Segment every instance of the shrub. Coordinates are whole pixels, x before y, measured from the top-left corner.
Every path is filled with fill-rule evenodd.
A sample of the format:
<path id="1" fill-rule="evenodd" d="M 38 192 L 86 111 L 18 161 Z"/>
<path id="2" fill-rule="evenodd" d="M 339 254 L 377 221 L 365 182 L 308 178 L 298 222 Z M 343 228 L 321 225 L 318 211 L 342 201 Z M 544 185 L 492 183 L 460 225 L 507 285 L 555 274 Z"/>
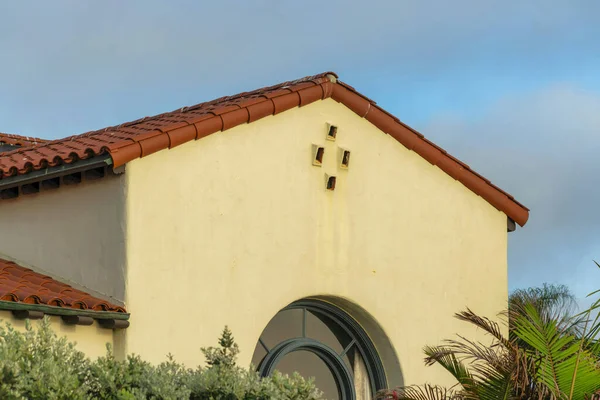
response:
<path id="1" fill-rule="evenodd" d="M 276 373 L 271 377 L 262 379 L 254 369 L 245 369 L 237 366 L 236 361 L 239 350 L 229 329 L 225 328 L 219 342 L 219 347 L 202 348 L 207 361 L 207 368 L 189 369 L 178 363 L 169 354 L 166 361 L 155 366 L 134 355 L 130 355 L 124 360 L 117 360 L 108 345 L 106 356 L 91 361 L 64 337 L 60 338 L 51 330 L 49 320 L 44 318 L 35 330 L 28 321 L 25 332 L 19 332 L 8 324 L 0 327 L 0 399 L 7 400 L 77 400 L 81 399 L 130 400 L 152 399 L 157 400 L 262 400 L 271 399 L 316 400 L 321 399 L 321 394 L 310 380 L 306 380 L 297 374 L 289 376 Z"/>
<path id="2" fill-rule="evenodd" d="M 276 372 L 273 376 L 261 379 L 258 373 L 252 368 L 248 370 L 238 367 L 236 363 L 239 350 L 230 331 L 226 326 L 220 338 L 218 348 L 211 347 L 202 349 L 208 364 L 210 368 L 204 370 L 200 369 L 193 374 L 190 380 L 191 395 L 190 399 L 196 400 L 229 399 L 259 400 L 276 399 L 305 400 L 316 400 L 321 398 L 321 394 L 315 387 L 312 381 L 307 381 L 296 373 L 291 376 L 281 374 Z"/>
<path id="3" fill-rule="evenodd" d="M 25 333 L 21 333 L 9 325 L 0 327 L 0 399 L 12 400 L 17 399 L 75 399 L 88 399 L 86 384 L 90 370 L 90 362 L 81 352 L 76 350 L 74 344 L 69 342 L 64 338 L 57 338 L 56 334 L 50 329 L 48 320 L 43 320 L 38 330 L 34 330 L 28 322 Z"/>

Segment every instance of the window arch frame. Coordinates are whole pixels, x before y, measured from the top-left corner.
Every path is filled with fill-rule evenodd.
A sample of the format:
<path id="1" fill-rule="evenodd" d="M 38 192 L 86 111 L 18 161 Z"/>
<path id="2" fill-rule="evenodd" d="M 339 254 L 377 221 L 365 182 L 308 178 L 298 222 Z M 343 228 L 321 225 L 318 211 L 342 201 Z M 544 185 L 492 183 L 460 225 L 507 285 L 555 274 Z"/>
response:
<path id="1" fill-rule="evenodd" d="M 353 373 L 341 358 L 354 348 L 362 358 L 370 385 L 372 397 L 380 390 L 387 388 L 387 379 L 382 361 L 371 339 L 359 323 L 346 312 L 333 304 L 318 299 L 308 298 L 293 302 L 278 312 L 299 309 L 303 311 L 302 336 L 289 338 L 282 341 L 269 349 L 259 337 L 259 343 L 267 353 L 260 362 L 257 369 L 260 375 L 264 377 L 271 375 L 276 369 L 277 364 L 288 354 L 295 351 L 308 351 L 316 355 L 326 364 L 336 380 L 340 399 L 347 400 L 352 400 L 356 399 L 353 377 Z M 338 353 L 325 344 L 313 339 L 306 337 L 306 315 L 308 311 L 318 317 L 322 316 L 336 324 L 336 328 L 341 328 L 350 339 L 350 343 L 345 347 L 342 353 Z"/>

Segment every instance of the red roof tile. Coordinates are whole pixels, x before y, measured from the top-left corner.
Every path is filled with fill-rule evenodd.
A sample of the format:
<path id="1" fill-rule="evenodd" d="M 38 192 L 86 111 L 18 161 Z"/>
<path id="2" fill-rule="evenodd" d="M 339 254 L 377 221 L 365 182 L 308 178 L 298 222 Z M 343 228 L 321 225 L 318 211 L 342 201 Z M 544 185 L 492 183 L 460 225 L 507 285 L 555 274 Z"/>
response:
<path id="1" fill-rule="evenodd" d="M 5 301 L 53 306 L 87 310 L 119 312 L 126 312 L 124 308 L 93 296 L 47 276 L 35 272 L 10 261 L 0 259 L 0 300 Z"/>
<path id="2" fill-rule="evenodd" d="M 0 132 L 0 145 L 4 144 L 14 146 L 33 146 L 44 143 L 48 142 L 48 140 L 33 137 L 29 137 L 13 134 L 4 133 Z"/>
<path id="3" fill-rule="evenodd" d="M 529 210 L 510 195 L 492 184 L 465 164 L 450 155 L 446 151 L 427 140 L 424 136 L 403 123 L 350 86 L 339 81 L 333 72 L 316 75 L 218 99 L 166 113 L 95 131 L 18 149 L 0 154 L 0 178 L 22 174 L 52 166 L 71 163 L 105 153 L 110 154 L 115 168 L 137 158 L 221 131 L 296 107 L 306 105 L 318 100 L 330 98 L 341 103 L 397 140 L 407 148 L 414 151 L 480 196 L 522 226 L 528 221 Z"/>

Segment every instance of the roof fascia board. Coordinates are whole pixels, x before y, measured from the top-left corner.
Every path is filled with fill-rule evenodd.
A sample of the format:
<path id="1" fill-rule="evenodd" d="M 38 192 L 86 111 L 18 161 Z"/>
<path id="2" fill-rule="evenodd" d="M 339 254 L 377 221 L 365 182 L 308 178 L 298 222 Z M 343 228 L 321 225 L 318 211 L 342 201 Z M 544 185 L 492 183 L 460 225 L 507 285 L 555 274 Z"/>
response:
<path id="1" fill-rule="evenodd" d="M 371 123 L 383 132 L 390 135 L 408 149 L 414 152 L 458 181 L 521 226 L 525 225 L 529 217 L 529 210 L 510 195 L 430 141 L 417 131 L 409 127 L 352 87 L 338 80 L 334 73 L 329 72 L 274 86 L 215 100 L 197 106 L 201 108 L 205 105 L 218 106 L 220 101 L 226 101 L 232 98 L 240 100 L 235 104 L 225 105 L 217 112 L 211 111 L 197 118 L 190 118 L 168 125 L 161 125 L 153 130 L 124 139 L 110 142 L 100 149 L 91 149 L 99 154 L 110 154 L 114 173 L 120 167 L 135 159 L 147 156 L 161 150 L 172 148 L 188 141 L 197 140 L 214 133 L 222 131 L 297 107 L 301 107 L 319 100 L 330 98 L 344 105 L 358 115 Z M 11 176 L 0 180 L 0 189 L 15 186 L 18 178 L 14 176 L 11 184 Z M 143 123 L 144 119 L 121 125 L 126 127 L 139 123 Z M 77 171 L 68 167 L 69 171 L 58 171 L 57 175 Z M 49 169 L 41 173 L 42 178 L 48 177 Z M 80 142 L 80 156 L 82 156 L 84 147 Z M 31 176 L 32 172 L 21 172 L 25 176 Z M 249 94 L 256 97 L 246 98 Z M 74 140 L 80 136 L 75 136 L 70 139 Z M 81 166 L 81 160 L 75 164 Z M 85 153 L 89 150 L 86 144 Z M 126 134 L 131 135 L 130 129 Z"/>
<path id="2" fill-rule="evenodd" d="M 253 122 L 264 117 L 329 98 L 341 103 L 362 118 L 364 118 L 383 132 L 391 136 L 408 149 L 414 151 L 427 161 L 436 166 L 459 182 L 520 225 L 524 226 L 529 217 L 529 210 L 518 202 L 511 196 L 474 171 L 467 165 L 461 162 L 428 140 L 421 134 L 408 126 L 378 106 L 374 102 L 331 75 L 313 86 L 303 87 L 291 93 L 285 93 L 248 106 L 244 109 L 237 109 L 207 118 L 186 126 L 176 125 L 172 129 L 164 128 L 140 140 L 116 146 L 108 146 L 107 149 L 113 159 L 113 167 L 119 167 L 135 159 L 147 156 L 157 151 L 173 147 L 179 144 L 232 128 L 240 124 Z M 252 107 L 261 109 L 260 114 L 251 112 Z M 262 106 L 264 102 L 268 107 Z"/>
<path id="3" fill-rule="evenodd" d="M 105 311 L 85 310 L 52 306 L 37 304 L 20 303 L 0 300 L 0 310 L 15 311 L 36 311 L 43 312 L 44 314 L 60 316 L 84 316 L 96 319 L 128 320 L 130 316 L 130 313 L 124 313 Z"/>
<path id="4" fill-rule="evenodd" d="M 89 159 L 83 160 L 70 164 L 65 164 L 36 171 L 23 175 L 19 175 L 11 177 L 7 177 L 0 180 L 0 189 L 8 188 L 16 186 L 53 178 L 68 174 L 79 172 L 86 170 L 113 164 L 110 154 L 105 154 L 103 155 L 94 157 Z"/>

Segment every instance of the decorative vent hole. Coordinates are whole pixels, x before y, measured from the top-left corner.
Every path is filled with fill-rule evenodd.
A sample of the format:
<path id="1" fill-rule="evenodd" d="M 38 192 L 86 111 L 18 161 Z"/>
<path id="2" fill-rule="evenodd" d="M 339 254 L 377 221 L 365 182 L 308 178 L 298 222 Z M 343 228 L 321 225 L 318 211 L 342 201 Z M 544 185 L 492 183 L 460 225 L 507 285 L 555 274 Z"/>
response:
<path id="1" fill-rule="evenodd" d="M 350 157 L 350 152 L 351 151 L 342 149 L 341 166 L 341 168 L 346 169 L 349 167 Z"/>
<path id="2" fill-rule="evenodd" d="M 313 152 L 312 150 L 313 155 L 313 159 L 312 164 L 315 166 L 320 166 L 322 165 L 325 148 L 314 144 L 312 146 Z"/>
<path id="3" fill-rule="evenodd" d="M 333 141 L 335 141 L 337 134 L 337 126 L 329 124 L 328 126 L 327 139 Z"/>
<path id="4" fill-rule="evenodd" d="M 335 190 L 336 182 L 336 177 L 334 176 L 327 176 L 327 178 L 326 189 L 331 191 Z"/>

